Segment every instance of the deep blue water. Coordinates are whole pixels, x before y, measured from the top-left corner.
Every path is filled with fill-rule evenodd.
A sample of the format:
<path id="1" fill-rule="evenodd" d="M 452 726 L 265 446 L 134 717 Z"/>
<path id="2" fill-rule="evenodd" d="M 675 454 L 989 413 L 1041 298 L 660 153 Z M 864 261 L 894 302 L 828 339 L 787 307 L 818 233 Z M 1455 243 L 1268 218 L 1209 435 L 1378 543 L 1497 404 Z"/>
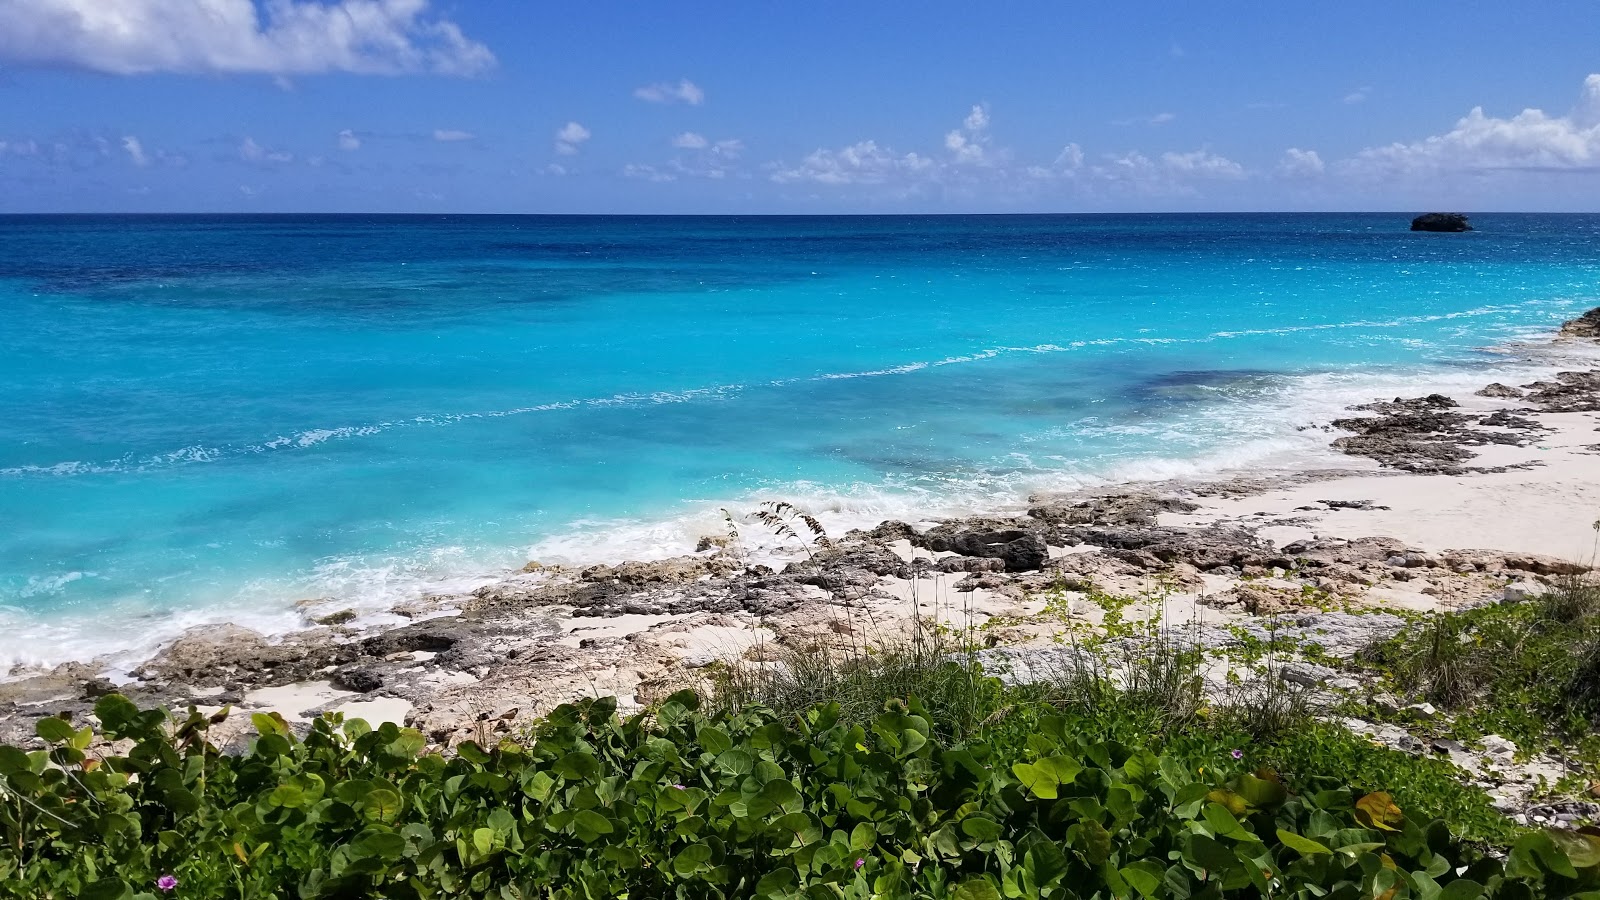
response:
<path id="1" fill-rule="evenodd" d="M 680 552 L 765 497 L 801 500 L 837 526 L 1014 503 L 1033 490 L 1138 475 L 1178 475 L 1311 458 L 1327 437 L 1296 429 L 1348 402 L 1434 383 L 1474 384 L 1525 362 L 1483 349 L 1541 333 L 1600 300 L 1600 216 L 1480 215 L 1470 235 L 1410 234 L 1403 214 L 749 218 L 481 217 L 0 217 L 0 665 L 144 646 L 192 623 L 227 617 L 268 629 L 293 626 L 297 599 L 374 610 L 424 590 L 463 586 L 530 558 L 592 560 Z"/>

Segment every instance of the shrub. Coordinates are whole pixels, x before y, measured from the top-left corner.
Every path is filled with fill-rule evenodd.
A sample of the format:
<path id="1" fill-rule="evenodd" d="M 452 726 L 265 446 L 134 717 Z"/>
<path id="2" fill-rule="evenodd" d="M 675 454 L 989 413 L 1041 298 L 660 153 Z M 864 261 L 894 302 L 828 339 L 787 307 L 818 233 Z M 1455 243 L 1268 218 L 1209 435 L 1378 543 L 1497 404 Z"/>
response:
<path id="1" fill-rule="evenodd" d="M 165 884 L 185 898 L 289 897 L 652 898 L 896 898 L 938 900 L 1259 897 L 1577 898 L 1600 885 L 1600 837 L 1540 831 L 1520 837 L 1503 862 L 1458 842 L 1443 823 L 1423 824 L 1387 793 L 1355 791 L 1324 777 L 1305 777 L 1288 786 L 1271 770 L 1248 771 L 1228 755 L 1199 766 L 1156 750 L 1082 736 L 1068 717 L 1040 715 L 1023 745 L 1009 752 L 981 741 L 943 740 L 920 701 L 891 702 L 868 724 L 846 724 L 836 704 L 820 705 L 784 722 L 762 707 L 705 715 L 686 691 L 647 715 L 620 720 L 608 699 L 559 707 L 526 744 L 461 745 L 452 757 L 427 752 L 417 731 L 323 717 L 302 740 L 275 716 L 252 716 L 259 735 L 244 757 L 224 757 L 203 740 L 210 721 L 196 714 L 174 724 L 113 694 L 96 705 L 106 736 L 129 744 L 124 755 L 87 756 L 95 735 L 57 718 L 39 723 L 49 750 L 0 749 L 0 894 L 33 898 L 149 898 Z"/>

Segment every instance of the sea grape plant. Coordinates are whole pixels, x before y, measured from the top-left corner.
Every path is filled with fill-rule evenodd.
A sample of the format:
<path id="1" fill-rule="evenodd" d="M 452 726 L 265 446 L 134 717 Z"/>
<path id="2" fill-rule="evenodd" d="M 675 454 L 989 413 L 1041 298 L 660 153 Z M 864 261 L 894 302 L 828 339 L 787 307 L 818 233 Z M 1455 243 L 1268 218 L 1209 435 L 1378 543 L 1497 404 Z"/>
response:
<path id="1" fill-rule="evenodd" d="M 96 704 L 101 733 L 52 717 L 37 723 L 43 750 L 0 747 L 0 896 L 100 900 L 165 897 L 202 898 L 677 898 L 998 900 L 1002 898 L 1336 898 L 1342 900 L 1600 899 L 1600 835 L 1580 832 L 1529 832 L 1502 861 L 1460 842 L 1443 822 L 1415 823 L 1384 793 L 1359 794 L 1334 783 L 1287 784 L 1272 771 L 1243 772 L 1223 759 L 1215 770 L 1075 733 L 1065 718 L 1046 716 L 1022 742 L 1003 746 L 940 739 L 920 703 L 891 701 L 870 726 L 841 722 L 837 706 L 823 705 L 787 721 L 762 708 L 710 715 L 685 691 L 645 715 L 620 719 L 611 699 L 559 707 L 524 741 L 432 751 L 418 731 L 322 716 L 302 738 L 276 715 L 252 716 L 257 734 L 243 755 L 227 756 L 205 740 L 211 719 L 193 711 L 177 721 L 112 694 Z"/>

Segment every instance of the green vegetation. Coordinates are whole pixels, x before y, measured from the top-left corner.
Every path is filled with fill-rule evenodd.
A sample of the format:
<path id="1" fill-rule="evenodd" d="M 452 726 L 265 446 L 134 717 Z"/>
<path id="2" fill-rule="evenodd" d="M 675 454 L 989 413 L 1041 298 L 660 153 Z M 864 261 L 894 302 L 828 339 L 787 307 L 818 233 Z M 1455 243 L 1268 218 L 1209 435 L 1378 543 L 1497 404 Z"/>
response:
<path id="1" fill-rule="evenodd" d="M 1598 773 L 1600 768 L 1600 613 L 1600 585 L 1574 575 L 1559 582 L 1553 590 L 1531 601 L 1484 606 L 1459 613 L 1436 615 L 1364 653 L 1364 663 L 1403 696 L 1429 701 L 1452 715 L 1447 727 L 1450 736 L 1470 741 L 1491 733 L 1512 739 L 1524 752 L 1575 746 L 1581 764 Z"/>
<path id="2" fill-rule="evenodd" d="M 173 719 L 112 694 L 95 707 L 101 734 L 55 717 L 39 721 L 43 751 L 0 747 L 0 897 L 147 900 L 151 898 L 410 898 L 967 900 L 1109 898 L 1600 899 L 1600 832 L 1529 831 L 1510 823 L 1448 761 L 1388 750 L 1316 716 L 1306 694 L 1279 678 L 1278 666 L 1306 650 L 1275 639 L 1243 641 L 1225 660 L 1201 649 L 1197 634 L 1131 613 L 1128 598 L 1096 597 L 1106 614 L 1100 630 L 1064 635 L 1064 670 L 1035 684 L 1009 685 L 982 671 L 975 630 L 919 623 L 905 637 L 868 644 L 852 626 L 833 645 L 763 647 L 760 662 L 717 667 L 708 704 L 687 690 L 626 721 L 608 699 L 561 707 L 518 740 L 432 753 L 418 731 L 323 716 L 300 736 L 277 716 L 252 715 L 257 734 L 242 757 L 222 755 L 206 738 L 224 714 Z M 1374 650 L 1365 662 L 1398 688 L 1456 709 L 1455 729 L 1491 728 L 1522 740 L 1579 738 L 1593 723 L 1597 597 L 1576 580 L 1538 603 L 1496 606 L 1428 621 Z M 1204 691 L 1201 672 L 1218 661 L 1228 664 L 1227 690 Z"/>
<path id="3" fill-rule="evenodd" d="M 131 744 L 125 755 L 85 757 L 94 735 L 56 718 L 40 721 L 49 751 L 0 750 L 6 789 L 0 804 L 0 894 L 31 898 L 146 898 L 169 886 L 174 897 L 906 898 L 1101 897 L 1596 898 L 1600 889 L 1600 837 L 1539 831 L 1520 837 L 1504 861 L 1478 852 L 1381 792 L 1364 793 L 1320 776 L 1287 780 L 1221 753 L 1198 767 L 1191 756 L 1084 735 L 1073 717 L 1030 711 L 1030 726 L 957 741 L 938 737 L 937 713 L 917 701 L 890 701 L 869 725 L 845 723 L 832 703 L 783 720 L 765 708 L 702 715 L 695 695 L 685 691 L 647 715 L 621 721 L 609 700 L 558 708 L 528 744 L 462 745 L 452 758 L 426 752 L 416 731 L 321 718 L 302 741 L 273 716 L 253 716 L 259 735 L 245 757 L 224 757 L 204 741 L 209 720 L 195 713 L 179 724 L 111 695 L 96 707 L 107 736 Z"/>

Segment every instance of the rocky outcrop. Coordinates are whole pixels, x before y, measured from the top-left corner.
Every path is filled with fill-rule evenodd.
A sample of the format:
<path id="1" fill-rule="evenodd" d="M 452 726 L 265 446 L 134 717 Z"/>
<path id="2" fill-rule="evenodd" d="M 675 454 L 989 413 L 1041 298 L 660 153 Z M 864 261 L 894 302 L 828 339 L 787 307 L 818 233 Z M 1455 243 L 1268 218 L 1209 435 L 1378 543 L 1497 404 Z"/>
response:
<path id="1" fill-rule="evenodd" d="M 1562 337 L 1600 339 L 1600 307 L 1596 307 L 1578 317 L 1563 324 L 1560 333 Z"/>
<path id="2" fill-rule="evenodd" d="M 1524 400 L 1547 412 L 1600 412 L 1600 371 L 1558 373 L 1553 381 L 1542 381 L 1522 386 L 1527 390 Z"/>
<path id="3" fill-rule="evenodd" d="M 1429 213 L 1417 217 L 1411 221 L 1411 231 L 1442 232 L 1464 232 L 1474 230 L 1469 223 L 1467 216 L 1459 213 Z"/>
<path id="4" fill-rule="evenodd" d="M 1191 512 L 1198 508 L 1196 504 L 1175 496 L 1150 492 L 1133 492 L 1082 498 L 1058 499 L 1033 497 L 1028 515 L 1043 522 L 1062 525 L 1156 525 L 1158 514 Z"/>
<path id="5" fill-rule="evenodd" d="M 1459 474 L 1469 470 L 1461 464 L 1477 455 L 1468 447 L 1495 444 L 1523 446 L 1531 441 L 1530 432 L 1541 428 L 1536 422 L 1501 411 L 1481 418 L 1453 411 L 1460 405 L 1450 398 L 1436 394 L 1420 398 L 1403 398 L 1356 407 L 1358 411 L 1377 413 L 1373 416 L 1342 418 L 1332 422 L 1333 427 L 1356 434 L 1334 440 L 1333 446 L 1346 454 L 1370 458 L 1387 467 L 1425 474 Z M 1493 432 L 1470 428 L 1471 423 L 1507 429 Z"/>

